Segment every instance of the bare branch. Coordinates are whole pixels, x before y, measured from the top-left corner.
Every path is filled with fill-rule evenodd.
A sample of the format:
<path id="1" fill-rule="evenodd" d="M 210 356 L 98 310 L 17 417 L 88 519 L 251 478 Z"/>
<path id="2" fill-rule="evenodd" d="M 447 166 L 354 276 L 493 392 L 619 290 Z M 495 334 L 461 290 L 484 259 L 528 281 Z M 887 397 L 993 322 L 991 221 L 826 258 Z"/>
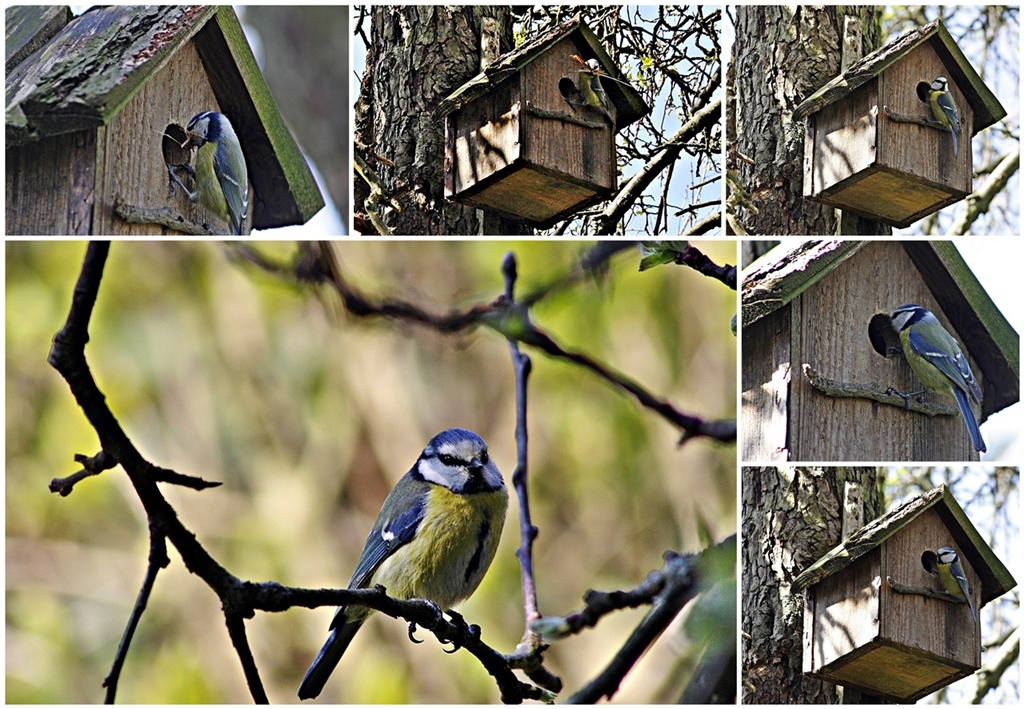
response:
<path id="1" fill-rule="evenodd" d="M 361 293 L 347 283 L 328 243 L 322 243 L 317 247 L 321 265 L 309 271 L 318 274 L 337 291 L 347 312 L 358 317 L 379 317 L 405 320 L 430 327 L 441 333 L 450 334 L 467 331 L 484 324 L 507 338 L 541 350 L 550 356 L 570 361 L 590 371 L 613 386 L 630 394 L 644 407 L 663 418 L 681 430 L 680 444 L 694 438 L 707 437 L 726 443 L 735 442 L 737 425 L 734 420 L 708 420 L 679 411 L 670 403 L 655 396 L 637 382 L 584 354 L 566 349 L 530 322 L 528 305 L 523 302 L 511 303 L 502 295 L 489 304 L 479 304 L 464 310 L 453 310 L 445 314 L 430 313 L 417 305 L 396 299 L 376 300 Z M 602 251 L 604 260 L 619 249 Z M 267 269 L 271 272 L 284 273 L 282 268 Z"/>
<path id="2" fill-rule="evenodd" d="M 531 628 L 531 623 L 542 617 L 538 607 L 532 552 L 538 529 L 532 523 L 529 501 L 528 482 L 527 384 L 531 368 L 531 361 L 528 356 L 520 353 L 517 342 L 510 338 L 508 342 L 512 358 L 516 384 L 516 425 L 517 465 L 511 478 L 517 494 L 520 508 L 520 524 L 521 544 L 516 553 L 520 564 L 524 599 L 524 611 L 526 628 L 522 639 L 514 654 L 505 658 L 511 665 L 524 669 L 529 677 L 541 686 L 556 693 L 562 690 L 562 680 L 542 666 L 542 652 L 547 646 Z M 515 302 L 514 291 L 517 274 L 515 255 L 510 252 L 504 258 L 502 266 L 505 282 L 505 297 L 510 304 Z"/>
<path id="3" fill-rule="evenodd" d="M 103 451 L 101 451 L 94 456 L 90 457 L 75 453 L 74 459 L 84 467 L 70 476 L 52 479 L 49 485 L 50 492 L 58 493 L 63 497 L 69 495 L 77 483 L 86 478 L 97 475 L 116 466 L 117 462 L 114 458 Z"/>
<path id="4" fill-rule="evenodd" d="M 585 628 L 592 627 L 604 616 L 617 610 L 651 604 L 652 608 L 640 623 L 606 668 L 588 684 L 569 699 L 568 703 L 593 703 L 605 697 L 610 698 L 617 692 L 621 682 L 647 649 L 660 635 L 678 613 L 701 589 L 713 583 L 713 571 L 705 571 L 705 560 L 709 568 L 717 563 L 714 558 L 735 553 L 735 534 L 720 543 L 703 551 L 700 555 L 682 555 L 675 552 L 666 552 L 664 567 L 651 573 L 640 585 L 631 590 L 607 592 L 589 591 L 584 596 L 584 608 L 563 618 L 548 617 L 536 622 L 533 627 L 546 639 L 551 640 L 579 633 Z"/>
<path id="5" fill-rule="evenodd" d="M 110 671 L 101 685 L 106 688 L 105 703 L 112 704 L 115 700 L 119 678 L 135 631 L 148 602 L 158 572 L 169 564 L 166 548 L 166 538 L 150 524 L 150 549 L 146 575 L 137 597 L 136 602 L 120 642 Z"/>
<path id="6" fill-rule="evenodd" d="M 232 612 L 225 612 L 226 625 L 233 645 L 240 659 L 249 689 L 254 701 L 259 704 L 269 704 L 269 699 L 266 694 L 247 639 L 243 616 Z"/>

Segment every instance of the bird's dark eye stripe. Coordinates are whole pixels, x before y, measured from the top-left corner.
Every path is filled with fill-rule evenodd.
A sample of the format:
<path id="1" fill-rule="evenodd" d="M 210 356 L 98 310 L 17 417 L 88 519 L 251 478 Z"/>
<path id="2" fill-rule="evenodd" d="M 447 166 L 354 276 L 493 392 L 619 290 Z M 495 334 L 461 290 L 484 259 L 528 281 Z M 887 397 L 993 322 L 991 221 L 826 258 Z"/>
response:
<path id="1" fill-rule="evenodd" d="M 444 464 L 448 466 L 457 466 L 464 464 L 459 459 L 452 455 L 448 454 L 438 454 L 438 459 Z"/>

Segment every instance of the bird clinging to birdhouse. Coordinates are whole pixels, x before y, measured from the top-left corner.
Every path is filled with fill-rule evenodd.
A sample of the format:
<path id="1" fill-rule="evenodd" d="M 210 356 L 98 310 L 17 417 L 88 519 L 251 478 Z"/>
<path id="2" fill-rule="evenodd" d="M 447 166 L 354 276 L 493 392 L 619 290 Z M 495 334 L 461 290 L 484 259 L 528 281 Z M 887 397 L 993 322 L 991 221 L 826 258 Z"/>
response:
<path id="1" fill-rule="evenodd" d="M 580 63 L 581 67 L 578 72 L 578 80 L 575 92 L 571 90 L 567 96 L 564 87 L 560 85 L 567 100 L 573 107 L 583 107 L 601 116 L 610 125 L 614 126 L 614 120 L 608 109 L 608 100 L 603 87 L 599 79 L 604 73 L 597 59 L 583 60 L 579 55 L 572 55 L 573 59 Z"/>

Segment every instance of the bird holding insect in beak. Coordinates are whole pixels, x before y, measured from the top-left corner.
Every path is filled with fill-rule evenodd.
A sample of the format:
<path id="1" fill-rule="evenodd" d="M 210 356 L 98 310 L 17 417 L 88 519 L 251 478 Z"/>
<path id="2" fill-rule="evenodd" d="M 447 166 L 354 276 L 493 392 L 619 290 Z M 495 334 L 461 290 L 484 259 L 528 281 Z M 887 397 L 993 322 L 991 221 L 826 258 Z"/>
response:
<path id="1" fill-rule="evenodd" d="M 189 122 L 186 129 L 188 138 L 183 148 L 198 147 L 194 169 L 187 165 L 182 166 L 194 176 L 197 188 L 195 192 L 189 190 L 176 175 L 173 167 L 169 166 L 170 175 L 185 191 L 192 202 L 200 201 L 205 207 L 228 223 L 229 233 L 234 236 L 243 234 L 248 208 L 249 183 L 245 160 L 239 140 L 228 118 L 221 113 L 210 111 L 197 113 Z"/>
<path id="2" fill-rule="evenodd" d="M 591 59 L 584 61 L 578 54 L 571 57 L 583 66 L 578 72 L 577 92 L 573 94 L 573 100 L 567 95 L 566 100 L 572 104 L 574 99 L 579 102 L 574 105 L 581 105 L 599 115 L 610 125 L 614 126 L 614 121 L 608 109 L 608 98 L 601 83 L 600 78 L 604 73 L 597 59 Z"/>

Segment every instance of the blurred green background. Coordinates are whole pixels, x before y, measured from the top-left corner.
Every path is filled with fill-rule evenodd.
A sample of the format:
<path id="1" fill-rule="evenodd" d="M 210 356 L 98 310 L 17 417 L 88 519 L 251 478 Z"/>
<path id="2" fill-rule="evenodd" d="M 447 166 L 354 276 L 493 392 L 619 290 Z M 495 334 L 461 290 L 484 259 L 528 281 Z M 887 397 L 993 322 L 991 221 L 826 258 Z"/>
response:
<path id="1" fill-rule="evenodd" d="M 158 465 L 225 484 L 202 493 L 163 485 L 164 493 L 209 552 L 239 578 L 310 587 L 344 587 L 383 499 L 432 435 L 452 425 L 482 434 L 508 484 L 515 464 L 513 374 L 506 341 L 487 330 L 449 338 L 410 324 L 349 317 L 328 290 L 296 285 L 233 261 L 225 245 L 200 242 L 122 242 L 112 245 L 86 350 L 92 370 L 118 420 L 145 457 Z M 103 699 L 101 689 L 146 568 L 147 536 L 142 508 L 119 468 L 82 482 L 67 499 L 47 492 L 49 479 L 76 471 L 73 454 L 96 454 L 98 442 L 61 378 L 45 363 L 51 339 L 64 322 L 85 244 L 25 241 L 6 245 L 6 701 L 89 704 Z M 561 615 L 579 608 L 585 589 L 631 588 L 660 564 L 665 549 L 693 551 L 725 536 L 736 529 L 735 447 L 700 439 L 677 448 L 678 431 L 589 373 L 526 348 L 534 360 L 529 409 L 531 491 L 540 610 Z M 736 309 L 735 292 L 689 269 L 670 265 L 638 273 L 639 252 L 631 250 L 613 260 L 603 280 L 586 279 L 542 301 L 533 310 L 534 322 L 568 349 L 581 350 L 631 377 L 686 412 L 712 419 L 736 417 L 736 343 L 728 325 Z M 161 572 L 124 669 L 117 699 L 123 703 L 246 702 L 250 699 L 214 593 L 185 570 L 172 547 L 170 567 Z M 519 257 L 519 295 L 569 270 L 585 247 L 578 242 L 336 243 L 335 250 L 348 281 L 367 293 L 409 299 L 436 313 L 491 300 L 502 292 L 501 258 L 510 249 Z M 422 645 L 408 643 L 405 623 L 377 615 L 364 626 L 320 697 L 327 702 L 495 702 L 494 682 L 467 652 L 445 655 L 432 635 L 421 630 Z M 246 627 L 271 702 L 293 701 L 300 678 L 324 640 L 333 608 L 258 615 Z M 513 501 L 497 558 L 478 592 L 460 608 L 498 651 L 511 652 L 524 632 L 518 563 L 519 514 Z M 682 631 L 683 614 L 625 682 L 617 702 L 672 701 L 699 650 Z M 546 663 L 574 692 L 604 667 L 642 615 L 639 610 L 612 615 L 590 632 L 551 647 Z M 736 263 L 735 241 L 694 243 L 718 263 Z M 259 243 L 257 249 L 287 260 L 297 245 Z"/>

